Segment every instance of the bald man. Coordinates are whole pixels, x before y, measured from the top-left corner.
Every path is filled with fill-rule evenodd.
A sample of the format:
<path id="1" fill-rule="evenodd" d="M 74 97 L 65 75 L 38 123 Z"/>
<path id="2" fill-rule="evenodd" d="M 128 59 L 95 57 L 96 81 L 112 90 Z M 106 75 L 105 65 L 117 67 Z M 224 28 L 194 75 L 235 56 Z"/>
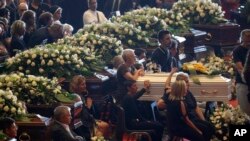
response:
<path id="1" fill-rule="evenodd" d="M 17 16 L 19 17 L 17 17 L 19 20 L 22 16 L 24 12 L 28 10 L 28 6 L 27 3 L 20 3 L 18 6 L 18 10 L 17 8 L 18 12 L 17 10 L 18 14 Z"/>

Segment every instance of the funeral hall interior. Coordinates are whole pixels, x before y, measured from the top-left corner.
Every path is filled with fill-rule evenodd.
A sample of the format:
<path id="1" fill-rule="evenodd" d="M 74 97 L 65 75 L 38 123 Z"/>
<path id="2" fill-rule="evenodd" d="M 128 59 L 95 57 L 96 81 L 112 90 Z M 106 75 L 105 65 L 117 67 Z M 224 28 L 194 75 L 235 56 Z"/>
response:
<path id="1" fill-rule="evenodd" d="M 204 141 L 237 141 L 250 136 L 250 132 L 237 132 L 239 128 L 250 130 L 250 57 L 248 49 L 250 48 L 250 0 L 0 0 L 0 141 Z"/>

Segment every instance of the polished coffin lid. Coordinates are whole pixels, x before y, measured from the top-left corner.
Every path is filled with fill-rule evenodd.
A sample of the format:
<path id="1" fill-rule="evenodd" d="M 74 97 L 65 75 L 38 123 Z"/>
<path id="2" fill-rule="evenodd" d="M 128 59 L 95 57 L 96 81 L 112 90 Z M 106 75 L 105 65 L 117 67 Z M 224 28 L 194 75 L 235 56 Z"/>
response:
<path id="1" fill-rule="evenodd" d="M 193 94 L 196 97 L 197 101 L 222 101 L 227 102 L 228 100 L 228 96 L 230 95 L 231 91 L 231 79 L 228 79 L 219 75 L 212 76 L 202 75 L 195 75 L 194 77 L 190 77 L 190 90 Z M 137 85 L 139 89 L 142 88 L 145 80 L 149 80 L 151 84 L 150 91 L 144 94 L 140 99 L 140 100 L 144 100 L 153 101 L 158 99 L 162 96 L 164 92 L 165 82 L 169 74 L 170 73 L 146 73 L 144 77 L 139 77 L 137 81 Z M 193 78 L 197 79 L 200 81 L 200 85 L 193 82 Z M 176 77 L 176 74 L 174 74 L 170 82 L 174 82 Z"/>

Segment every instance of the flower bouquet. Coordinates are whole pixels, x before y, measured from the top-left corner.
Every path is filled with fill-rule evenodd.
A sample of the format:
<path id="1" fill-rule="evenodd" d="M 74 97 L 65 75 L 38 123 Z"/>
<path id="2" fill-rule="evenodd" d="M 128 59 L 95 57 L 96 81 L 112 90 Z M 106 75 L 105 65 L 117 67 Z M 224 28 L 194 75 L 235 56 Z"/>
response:
<path id="1" fill-rule="evenodd" d="M 172 9 L 174 13 L 180 13 L 184 16 L 182 17 L 189 20 L 190 24 L 215 24 L 222 23 L 226 22 L 226 19 L 224 17 L 224 13 L 222 10 L 221 6 L 220 6 L 216 3 L 214 3 L 210 0 L 180 0 L 174 4 L 172 8 Z"/>
<path id="2" fill-rule="evenodd" d="M 210 120 L 214 125 L 216 130 L 215 137 L 213 140 L 221 140 L 219 141 L 226 140 L 224 141 L 229 140 L 229 126 L 230 124 L 237 125 L 243 125 L 249 122 L 249 116 L 242 112 L 239 106 L 235 107 L 235 108 L 230 105 L 224 104 L 222 104 L 222 105 L 215 109 L 215 110 L 211 116 L 210 115 Z"/>
<path id="3" fill-rule="evenodd" d="M 24 103 L 18 99 L 16 95 L 13 94 L 11 90 L 6 90 L 0 89 L 0 113 L 1 117 L 11 117 L 15 118 L 19 116 L 25 115 L 26 113 L 26 109 Z"/>
<path id="4" fill-rule="evenodd" d="M 12 93 L 7 97 L 10 99 L 12 99 L 12 101 L 16 101 L 15 97 L 27 103 L 28 104 L 51 104 L 59 102 L 61 99 L 59 98 L 65 97 L 66 100 L 62 101 L 63 102 L 72 102 L 71 98 L 69 93 L 65 92 L 62 90 L 60 85 L 58 85 L 58 81 L 56 78 L 50 79 L 49 79 L 45 77 L 39 77 L 31 75 L 25 75 L 22 73 L 12 73 L 14 74 L 5 75 L 7 74 L 0 75 L 0 89 L 3 90 L 10 91 L 11 89 Z"/>
<path id="5" fill-rule="evenodd" d="M 111 62 L 114 56 L 121 54 L 121 53 L 123 49 L 121 42 L 121 41 L 116 38 L 106 36 L 102 35 L 93 34 L 89 33 L 84 34 L 77 32 L 79 33 L 74 34 L 74 36 L 69 36 L 62 39 L 59 39 L 57 43 L 55 44 L 61 44 L 77 46 L 84 48 L 84 51 L 87 53 L 92 54 L 95 56 L 99 56 L 107 63 Z"/>
<path id="6" fill-rule="evenodd" d="M 174 34 L 177 35 L 184 32 L 189 28 L 188 25 L 187 21 L 183 18 L 182 13 L 176 13 L 173 11 L 167 11 L 166 9 L 154 8 L 141 8 L 143 9 L 134 10 L 130 12 L 128 12 L 124 15 L 135 15 L 139 17 L 156 17 L 160 20 L 162 28 L 163 29 L 167 28 L 169 30 Z M 154 29 L 156 27 L 153 25 L 149 25 Z M 138 20 L 136 18 L 134 19 L 132 19 L 132 24 L 134 20 Z M 159 24 L 157 24 L 158 26 L 159 28 Z M 163 23 L 164 22 L 166 23 Z"/>
<path id="7" fill-rule="evenodd" d="M 77 34 L 84 34 L 89 33 L 101 35 L 105 35 L 116 38 L 120 40 L 121 40 L 122 44 L 130 48 L 146 47 L 146 46 L 150 45 L 149 39 L 145 31 L 143 31 L 139 28 L 138 28 L 131 24 L 125 22 L 121 23 L 116 23 L 106 22 L 102 24 L 87 25 L 82 29 L 79 30 Z"/>
<path id="8" fill-rule="evenodd" d="M 225 75 L 225 76 L 230 78 L 234 76 L 234 64 L 232 60 L 225 60 L 221 58 L 217 57 L 214 55 L 212 56 L 210 56 L 206 58 L 203 58 L 199 61 L 204 64 L 204 65 L 207 69 L 208 74 L 211 75 L 215 75 L 220 74 Z"/>
<path id="9" fill-rule="evenodd" d="M 141 30 L 146 32 L 146 34 L 150 37 L 157 37 L 157 35 L 160 30 L 167 29 L 167 25 L 164 20 L 158 18 L 158 17 L 150 15 L 137 15 L 132 12 L 130 12 L 118 17 L 112 17 L 111 21 L 119 23 L 126 22 L 127 22 L 136 26 L 137 27 L 141 28 Z"/>
<path id="10" fill-rule="evenodd" d="M 8 59 L 5 63 L 6 72 L 21 72 L 27 74 L 49 77 L 49 78 L 56 77 L 70 77 L 76 74 L 90 75 L 94 71 L 98 69 L 98 68 L 102 66 L 101 62 L 98 57 L 93 54 L 88 50 L 84 50 L 84 48 L 75 47 L 67 45 L 48 44 L 47 46 L 33 48 L 17 54 L 13 57 Z"/>

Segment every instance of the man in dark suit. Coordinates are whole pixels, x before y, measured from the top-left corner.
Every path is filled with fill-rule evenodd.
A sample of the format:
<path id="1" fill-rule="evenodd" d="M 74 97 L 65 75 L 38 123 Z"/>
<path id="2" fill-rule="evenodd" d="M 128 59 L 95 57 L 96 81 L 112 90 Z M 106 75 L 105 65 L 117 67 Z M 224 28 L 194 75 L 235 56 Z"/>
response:
<path id="1" fill-rule="evenodd" d="M 84 138 L 80 136 L 76 136 L 76 134 L 71 130 L 69 126 L 71 122 L 72 117 L 71 116 L 70 107 L 66 106 L 59 106 L 55 108 L 54 113 L 54 120 L 51 125 L 51 136 L 53 141 L 85 141 L 85 139 Z"/>

